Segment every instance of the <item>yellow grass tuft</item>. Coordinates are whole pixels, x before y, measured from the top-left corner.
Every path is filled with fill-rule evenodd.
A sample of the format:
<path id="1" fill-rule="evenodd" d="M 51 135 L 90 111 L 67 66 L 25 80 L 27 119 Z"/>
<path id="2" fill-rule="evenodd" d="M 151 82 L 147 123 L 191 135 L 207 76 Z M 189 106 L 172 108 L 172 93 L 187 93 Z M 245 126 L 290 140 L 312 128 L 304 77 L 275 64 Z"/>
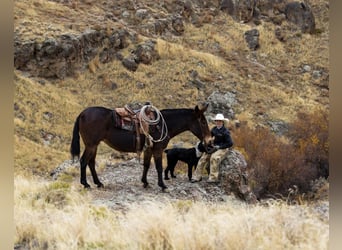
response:
<path id="1" fill-rule="evenodd" d="M 37 179 L 15 176 L 15 244 L 28 246 L 31 250 L 44 248 L 53 249 L 163 249 L 282 249 L 286 248 L 295 249 L 328 249 L 329 227 L 328 222 L 321 220 L 311 208 L 305 205 L 299 206 L 289 206 L 282 202 L 270 202 L 266 205 L 260 205 L 250 206 L 238 203 L 233 200 L 225 203 L 215 204 L 187 201 L 169 202 L 147 201 L 133 204 L 130 208 L 123 213 L 111 210 L 104 206 L 91 205 L 88 194 L 76 190 L 73 186 L 60 182 L 53 183 Z"/>

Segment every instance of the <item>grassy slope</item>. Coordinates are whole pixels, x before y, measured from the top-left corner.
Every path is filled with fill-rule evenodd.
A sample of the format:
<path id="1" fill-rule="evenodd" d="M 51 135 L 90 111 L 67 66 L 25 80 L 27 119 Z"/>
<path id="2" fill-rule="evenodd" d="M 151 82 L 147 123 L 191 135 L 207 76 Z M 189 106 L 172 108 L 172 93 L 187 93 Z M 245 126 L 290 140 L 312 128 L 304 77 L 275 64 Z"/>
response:
<path id="1" fill-rule="evenodd" d="M 44 85 L 38 83 L 36 79 L 27 78 L 20 72 L 15 72 L 15 103 L 19 108 L 15 114 L 15 143 L 16 153 L 15 170 L 26 168 L 25 163 L 50 170 L 63 159 L 67 158 L 73 122 L 80 111 L 87 106 L 100 105 L 111 107 L 120 106 L 135 100 L 150 100 L 158 108 L 173 107 L 192 107 L 199 101 L 205 100 L 214 90 L 227 91 L 236 91 L 239 104 L 233 108 L 238 118 L 246 119 L 253 123 L 264 122 L 258 113 L 266 113 L 270 119 L 281 119 L 290 122 L 299 110 L 309 110 L 314 106 L 328 105 L 327 98 L 321 98 L 321 90 L 313 85 L 316 80 L 308 73 L 300 73 L 301 68 L 305 64 L 328 69 L 328 22 L 325 1 L 310 1 L 316 13 L 317 28 L 322 32 L 314 35 L 301 34 L 297 32 L 289 33 L 287 42 L 283 43 L 277 40 L 274 35 L 275 26 L 267 22 L 257 27 L 260 32 L 260 50 L 250 53 L 243 39 L 243 32 L 252 27 L 238 23 L 228 16 L 222 13 L 217 16 L 211 24 L 204 24 L 200 29 L 186 23 L 184 36 L 159 38 L 157 46 L 161 59 L 149 66 L 141 65 L 135 73 L 127 71 L 117 60 L 107 64 L 100 64 L 96 58 L 91 62 L 89 71 L 81 72 L 77 76 L 63 80 L 51 81 L 46 80 Z M 27 1 L 15 1 L 15 30 L 26 38 L 41 40 L 47 37 L 69 32 L 76 33 L 83 31 L 87 27 L 119 27 L 123 23 L 100 19 L 104 12 L 101 3 L 92 1 L 79 2 L 76 8 L 54 2 L 29 0 Z M 189 83 L 191 70 L 198 71 L 200 80 L 206 83 L 206 88 L 199 90 Z M 44 146 L 43 137 L 51 133 L 53 137 L 49 146 Z M 43 112 L 52 112 L 52 118 L 48 120 L 43 118 Z M 147 87 L 139 90 L 136 85 L 140 81 Z M 33 154 L 29 153 L 32 143 L 36 146 Z M 112 91 L 110 83 L 114 83 L 119 87 Z M 138 36 L 142 42 L 148 37 Z M 121 52 L 128 53 L 131 47 Z M 20 119 L 21 115 L 25 116 L 25 120 Z"/>
<path id="2" fill-rule="evenodd" d="M 114 107 L 136 100 L 151 100 L 158 108 L 173 107 L 192 107 L 199 101 L 206 99 L 214 90 L 227 91 L 236 91 L 239 104 L 234 109 L 239 119 L 254 123 L 264 122 L 257 112 L 266 112 L 270 118 L 291 121 L 299 110 L 309 110 L 314 106 L 328 107 L 328 98 L 321 98 L 321 91 L 312 84 L 317 81 L 308 73 L 300 73 L 301 67 L 305 64 L 328 69 L 328 1 L 311 0 L 315 12 L 317 28 L 322 32 L 314 35 L 291 33 L 286 43 L 279 42 L 274 36 L 274 26 L 265 22 L 259 27 L 261 48 L 252 54 L 247 48 L 242 35 L 251 26 L 234 22 L 230 17 L 221 13 L 212 24 L 206 24 L 199 29 L 188 23 L 184 35 L 179 37 L 158 38 L 157 48 L 161 56 L 160 60 L 148 66 L 141 64 L 136 72 L 128 72 L 117 60 L 107 64 L 100 64 L 94 59 L 89 69 L 72 78 L 52 81 L 28 77 L 24 72 L 14 71 L 15 101 L 15 185 L 16 243 L 37 237 L 35 244 L 59 244 L 57 248 L 108 248 L 114 244 L 128 248 L 137 247 L 131 243 L 133 238 L 142 244 L 152 238 L 159 242 L 167 236 L 166 243 L 182 249 L 186 243 L 189 248 L 197 249 L 204 244 L 209 247 L 218 240 L 221 247 L 225 244 L 232 244 L 228 249 L 240 248 L 251 249 L 257 244 L 264 249 L 290 246 L 294 249 L 326 249 L 328 242 L 328 222 L 323 221 L 307 206 L 298 211 L 283 205 L 237 209 L 228 204 L 222 207 L 189 204 L 185 206 L 186 213 L 176 204 L 156 204 L 131 210 L 126 215 L 113 213 L 106 208 L 89 206 L 89 201 L 71 188 L 41 180 L 31 179 L 30 175 L 47 177 L 52 169 L 69 157 L 69 146 L 74 120 L 81 110 L 88 106 L 95 105 Z M 68 32 L 79 33 L 87 27 L 103 26 L 118 27 L 126 24 L 101 19 L 103 12 L 99 1 L 79 1 L 77 8 L 53 2 L 38 0 L 15 1 L 14 18 L 14 29 L 28 39 L 42 40 L 46 37 Z M 188 83 L 190 70 L 198 70 L 200 78 L 207 86 L 199 91 Z M 207 234 L 195 243 L 195 231 L 203 233 L 196 223 L 202 220 L 218 237 L 212 239 Z M 178 227 L 169 227 L 168 223 L 151 225 L 148 221 L 165 220 L 173 225 L 175 221 L 180 223 Z M 99 151 L 99 157 L 111 154 L 111 149 L 101 145 Z M 191 135 L 186 134 L 176 138 L 190 143 L 196 142 Z M 107 81 L 116 83 L 118 87 L 114 92 Z M 142 82 L 146 86 L 143 90 L 136 87 L 136 82 Z M 203 209 L 214 217 L 203 217 Z M 66 203 L 61 210 L 57 204 L 61 201 Z M 138 232 L 150 232 L 150 234 L 134 234 Z M 130 53 L 128 48 L 121 53 Z M 139 36 L 141 41 L 148 37 Z M 64 230 L 67 224 L 71 230 Z M 222 225 L 219 221 L 230 222 Z M 45 138 L 50 138 L 48 145 Z M 220 44 L 219 50 L 214 46 Z M 53 219 L 54 227 L 50 226 Z"/>
<path id="3" fill-rule="evenodd" d="M 312 207 L 306 205 L 298 206 L 288 206 L 282 202 L 269 201 L 267 205 L 249 206 L 230 201 L 225 203 L 215 204 L 208 204 L 201 202 L 194 203 L 189 201 L 169 202 L 163 203 L 159 202 L 147 201 L 135 205 L 124 211 L 113 211 L 103 205 L 91 205 L 88 193 L 83 193 L 64 182 L 50 182 L 34 179 L 29 179 L 18 176 L 15 181 L 15 220 L 16 228 L 15 243 L 23 242 L 32 249 L 170 249 L 285 249 L 328 249 L 329 235 L 329 226 L 326 218 L 322 219 Z"/>

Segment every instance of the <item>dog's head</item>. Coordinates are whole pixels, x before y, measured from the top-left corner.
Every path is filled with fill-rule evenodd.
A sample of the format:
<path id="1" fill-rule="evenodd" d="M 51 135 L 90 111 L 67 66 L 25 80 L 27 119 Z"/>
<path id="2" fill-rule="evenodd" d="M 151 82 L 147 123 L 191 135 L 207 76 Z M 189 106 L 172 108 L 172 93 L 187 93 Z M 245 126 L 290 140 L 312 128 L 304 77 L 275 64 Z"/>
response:
<path id="1" fill-rule="evenodd" d="M 206 152 L 206 150 L 203 142 L 201 141 L 197 143 L 196 146 L 196 150 L 198 150 L 200 152 Z"/>
<path id="2" fill-rule="evenodd" d="M 205 145 L 206 144 L 202 141 L 198 142 L 195 148 L 196 148 L 196 152 L 198 152 L 197 155 L 198 155 L 200 151 L 201 155 L 197 157 L 200 157 L 201 156 L 203 152 L 209 153 L 211 149 L 212 149 L 214 145 L 214 141 L 215 137 L 211 137 L 211 141 L 210 139 L 209 144 Z"/>
<path id="3" fill-rule="evenodd" d="M 204 144 L 205 143 L 201 141 L 197 143 L 195 147 L 196 151 L 196 155 L 198 158 L 202 156 L 203 152 L 206 152 L 207 150 Z"/>

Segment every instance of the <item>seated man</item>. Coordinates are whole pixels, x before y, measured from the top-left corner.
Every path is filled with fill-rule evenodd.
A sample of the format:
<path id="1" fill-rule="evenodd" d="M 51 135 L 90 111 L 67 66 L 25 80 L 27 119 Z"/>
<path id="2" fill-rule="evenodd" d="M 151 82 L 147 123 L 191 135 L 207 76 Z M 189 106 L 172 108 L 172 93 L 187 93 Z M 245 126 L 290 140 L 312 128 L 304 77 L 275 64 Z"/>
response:
<path id="1" fill-rule="evenodd" d="M 219 177 L 219 165 L 222 161 L 222 157 L 228 152 L 229 148 L 233 146 L 233 141 L 231 137 L 228 128 L 224 127 L 224 122 L 229 120 L 222 115 L 224 114 L 217 114 L 214 119 L 216 124 L 211 130 L 211 134 L 214 138 L 213 146 L 211 151 L 204 153 L 198 163 L 198 165 L 194 173 L 194 177 L 190 182 L 197 182 L 202 180 L 202 175 L 203 168 L 207 168 L 207 165 L 210 164 L 210 168 L 208 182 L 212 182 L 215 183 L 219 182 L 218 175 Z"/>

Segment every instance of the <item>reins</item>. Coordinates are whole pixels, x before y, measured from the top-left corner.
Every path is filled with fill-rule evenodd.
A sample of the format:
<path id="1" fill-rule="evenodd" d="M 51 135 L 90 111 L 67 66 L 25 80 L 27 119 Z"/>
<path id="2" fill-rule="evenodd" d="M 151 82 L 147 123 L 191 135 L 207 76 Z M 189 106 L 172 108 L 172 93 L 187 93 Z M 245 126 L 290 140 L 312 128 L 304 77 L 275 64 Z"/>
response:
<path id="1" fill-rule="evenodd" d="M 150 135 L 148 131 L 145 130 L 143 126 L 141 126 L 141 128 L 146 137 L 147 137 L 153 142 L 159 142 L 164 140 L 168 135 L 168 129 L 166 123 L 162 114 L 157 108 L 152 105 L 144 105 L 141 109 L 139 118 L 140 122 L 141 125 L 142 123 L 142 121 L 148 124 L 149 125 L 157 125 L 160 121 L 161 120 L 162 121 L 162 125 L 161 134 L 159 139 L 155 139 Z M 151 116 L 146 115 L 146 109 L 154 110 L 156 113 L 156 117 L 154 118 L 149 117 Z"/>

